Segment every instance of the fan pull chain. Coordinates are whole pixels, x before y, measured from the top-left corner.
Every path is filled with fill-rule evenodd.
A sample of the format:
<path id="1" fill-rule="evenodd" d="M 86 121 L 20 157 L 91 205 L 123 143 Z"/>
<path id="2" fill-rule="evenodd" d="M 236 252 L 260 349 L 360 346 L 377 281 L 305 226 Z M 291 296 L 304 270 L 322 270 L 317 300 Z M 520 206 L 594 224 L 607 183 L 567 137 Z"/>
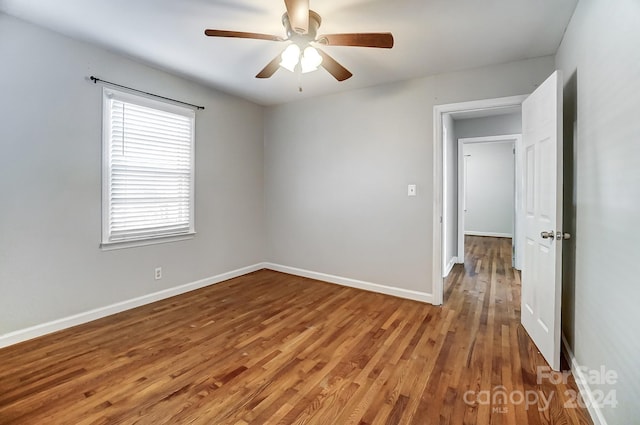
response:
<path id="1" fill-rule="evenodd" d="M 298 84 L 299 92 L 301 92 L 303 91 L 301 81 L 301 77 L 302 73 L 301 70 L 298 70 Z"/>

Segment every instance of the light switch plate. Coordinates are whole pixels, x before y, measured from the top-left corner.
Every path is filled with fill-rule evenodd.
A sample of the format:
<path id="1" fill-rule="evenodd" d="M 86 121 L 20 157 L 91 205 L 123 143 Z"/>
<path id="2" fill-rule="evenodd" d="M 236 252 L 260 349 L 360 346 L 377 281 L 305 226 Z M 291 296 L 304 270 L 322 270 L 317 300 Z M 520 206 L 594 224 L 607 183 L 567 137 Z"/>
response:
<path id="1" fill-rule="evenodd" d="M 416 196 L 416 185 L 414 184 L 409 184 L 408 187 L 408 196 Z"/>

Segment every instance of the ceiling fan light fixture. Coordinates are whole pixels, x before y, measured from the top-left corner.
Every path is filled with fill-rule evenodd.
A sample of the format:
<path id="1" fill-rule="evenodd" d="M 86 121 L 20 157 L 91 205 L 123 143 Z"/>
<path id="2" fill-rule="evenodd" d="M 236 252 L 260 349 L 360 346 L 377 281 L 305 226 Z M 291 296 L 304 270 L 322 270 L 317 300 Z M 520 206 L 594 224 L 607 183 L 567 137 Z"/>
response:
<path id="1" fill-rule="evenodd" d="M 282 52 L 280 66 L 292 72 L 294 72 L 297 65 L 300 59 L 300 50 L 299 46 L 295 44 L 291 44 Z"/>
<path id="2" fill-rule="evenodd" d="M 322 57 L 315 48 L 311 46 L 307 46 L 304 50 L 300 60 L 301 67 L 302 73 L 312 72 L 318 69 L 322 62 Z"/>
<path id="3" fill-rule="evenodd" d="M 284 0 L 286 11 L 282 16 L 282 24 L 285 30 L 286 38 L 269 34 L 228 30 L 206 29 L 205 36 L 254 39 L 289 43 L 282 53 L 272 59 L 255 77 L 261 79 L 270 78 L 281 67 L 291 72 L 300 74 L 315 71 L 321 66 L 338 81 L 344 81 L 354 75 L 323 50 L 314 48 L 309 44 L 314 44 L 322 46 L 344 46 L 378 48 L 391 49 L 394 44 L 393 36 L 390 32 L 350 33 L 338 33 L 317 35 L 322 21 L 319 14 L 309 8 L 309 0 Z"/>

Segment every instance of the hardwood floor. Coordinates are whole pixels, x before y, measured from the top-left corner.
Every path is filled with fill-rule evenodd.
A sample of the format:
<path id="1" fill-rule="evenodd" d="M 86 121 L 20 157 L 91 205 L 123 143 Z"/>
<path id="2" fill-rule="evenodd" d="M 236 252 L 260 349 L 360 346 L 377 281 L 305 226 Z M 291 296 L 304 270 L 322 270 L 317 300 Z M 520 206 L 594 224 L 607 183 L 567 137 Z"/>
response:
<path id="1" fill-rule="evenodd" d="M 519 324 L 519 278 L 510 267 L 510 242 L 501 239 L 469 237 L 466 265 L 457 265 L 447 280 L 445 306 L 437 307 L 265 270 L 0 350 L 0 424 L 268 424 L 367 425 L 390 424 L 590 424 L 583 409 L 562 407 L 576 389 L 573 380 L 553 386 L 547 379 L 537 383 L 536 368 L 545 364 Z M 541 395 L 552 398 L 547 410 Z M 527 406 L 519 397 L 538 402 Z"/>

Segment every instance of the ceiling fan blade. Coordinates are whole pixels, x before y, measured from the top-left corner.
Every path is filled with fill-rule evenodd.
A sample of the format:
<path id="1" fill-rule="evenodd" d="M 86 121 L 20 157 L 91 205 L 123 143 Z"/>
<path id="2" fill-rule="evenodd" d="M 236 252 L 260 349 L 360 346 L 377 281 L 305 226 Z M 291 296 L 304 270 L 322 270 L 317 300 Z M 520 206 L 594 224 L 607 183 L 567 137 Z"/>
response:
<path id="1" fill-rule="evenodd" d="M 283 41 L 284 39 L 278 36 L 266 34 L 246 32 L 232 31 L 222 30 L 206 29 L 204 34 L 208 36 L 219 37 L 246 38 L 251 39 L 256 39 L 276 41 Z"/>
<path id="2" fill-rule="evenodd" d="M 309 0 L 285 0 L 286 9 L 292 29 L 299 33 L 307 33 L 309 28 Z"/>
<path id="3" fill-rule="evenodd" d="M 260 78 L 262 79 L 269 78 L 278 70 L 280 62 L 281 62 L 281 56 L 280 54 L 277 56 L 262 69 L 255 77 L 256 78 Z"/>
<path id="4" fill-rule="evenodd" d="M 332 46 L 352 46 L 363 47 L 386 48 L 392 48 L 394 44 L 394 39 L 392 34 L 387 32 L 388 33 L 357 33 L 335 34 L 329 34 L 318 37 L 316 41 L 319 43 Z"/>
<path id="5" fill-rule="evenodd" d="M 354 75 L 340 64 L 333 58 L 326 53 L 319 49 L 316 49 L 322 58 L 321 66 L 325 68 L 335 79 L 339 81 L 344 81 Z"/>

